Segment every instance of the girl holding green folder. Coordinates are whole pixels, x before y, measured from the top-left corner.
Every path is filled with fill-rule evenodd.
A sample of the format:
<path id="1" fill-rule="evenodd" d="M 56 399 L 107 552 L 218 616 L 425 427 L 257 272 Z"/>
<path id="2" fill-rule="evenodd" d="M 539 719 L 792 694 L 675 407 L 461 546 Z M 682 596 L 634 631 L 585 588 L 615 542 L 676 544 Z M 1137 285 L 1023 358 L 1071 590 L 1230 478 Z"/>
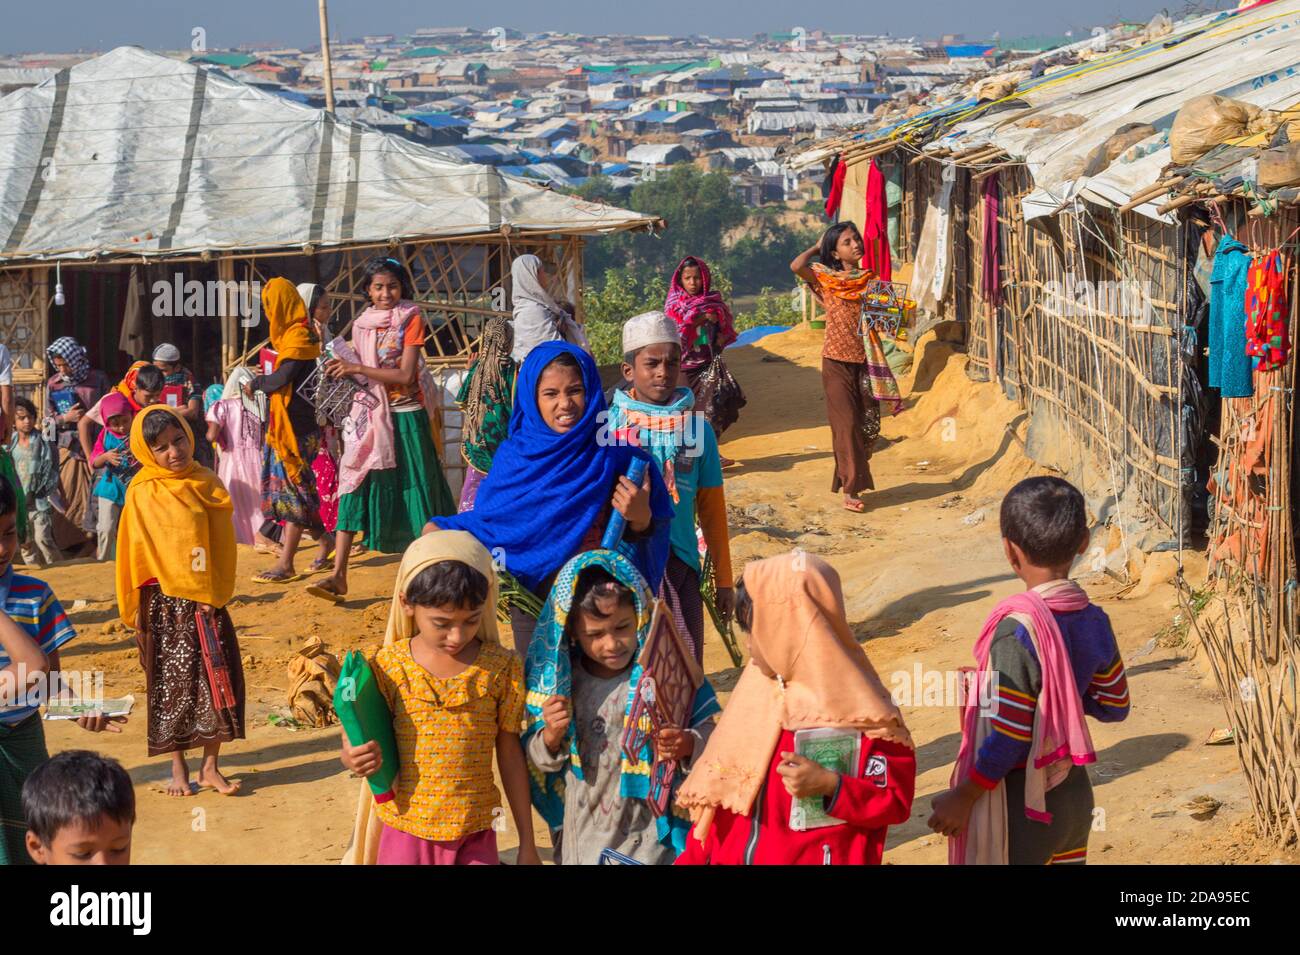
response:
<path id="1" fill-rule="evenodd" d="M 524 707 L 523 673 L 520 658 L 500 645 L 495 618 L 497 579 L 487 550 L 466 532 L 445 531 L 423 535 L 406 550 L 399 569 L 383 648 L 369 661 L 375 682 L 391 714 L 397 757 L 396 778 L 385 792 L 373 795 L 369 785 L 362 786 L 352 844 L 343 861 L 354 864 L 498 864 L 496 833 L 504 829 L 503 809 L 492 771 L 494 753 L 520 841 L 519 864 L 541 864 L 534 844 L 527 769 L 519 739 Z M 383 747 L 377 738 L 356 743 L 344 736 L 342 763 L 359 776 L 370 777 L 384 769 Z"/>

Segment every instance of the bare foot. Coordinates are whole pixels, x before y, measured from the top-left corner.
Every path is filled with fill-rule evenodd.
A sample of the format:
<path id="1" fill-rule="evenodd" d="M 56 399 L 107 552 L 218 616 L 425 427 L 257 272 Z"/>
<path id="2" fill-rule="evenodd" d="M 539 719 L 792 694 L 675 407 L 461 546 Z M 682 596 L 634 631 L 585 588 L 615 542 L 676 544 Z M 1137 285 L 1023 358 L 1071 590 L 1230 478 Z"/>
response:
<path id="1" fill-rule="evenodd" d="M 166 788 L 166 792 L 167 796 L 181 797 L 193 795 L 194 791 L 190 781 L 188 771 L 181 776 L 175 768 Z"/>
<path id="2" fill-rule="evenodd" d="M 203 766 L 199 772 L 197 779 L 199 786 L 213 789 L 223 795 L 233 795 L 239 791 L 242 783 L 238 780 L 229 780 L 214 766 Z"/>
<path id="3" fill-rule="evenodd" d="M 731 459 L 724 456 L 720 456 L 720 465 L 722 468 L 726 468 L 734 466 L 738 463 L 735 459 Z"/>

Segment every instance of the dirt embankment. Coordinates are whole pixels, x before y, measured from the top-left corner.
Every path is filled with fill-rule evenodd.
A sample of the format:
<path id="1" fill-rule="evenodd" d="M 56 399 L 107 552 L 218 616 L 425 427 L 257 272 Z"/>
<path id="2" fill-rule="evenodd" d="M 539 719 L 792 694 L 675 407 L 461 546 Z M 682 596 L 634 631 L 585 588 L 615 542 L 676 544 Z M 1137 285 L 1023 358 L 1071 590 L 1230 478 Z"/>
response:
<path id="1" fill-rule="evenodd" d="M 801 327 L 728 354 L 731 366 L 750 397 L 740 422 L 724 435 L 723 452 L 743 463 L 726 473 L 735 566 L 797 546 L 825 556 L 842 575 L 850 623 L 888 685 L 904 686 L 916 673 L 941 675 L 968 663 L 981 622 L 997 600 L 1019 588 L 1003 557 L 997 530 L 997 502 L 1015 480 L 1042 471 L 1022 455 L 1024 416 L 995 387 L 970 383 L 948 345 L 923 340 L 903 388 L 912 394 L 907 411 L 884 422 L 882 446 L 871 461 L 877 487 L 863 516 L 846 512 L 831 491 L 831 456 L 820 382 L 820 333 Z M 51 749 L 93 747 L 122 759 L 136 782 L 139 804 L 135 857 L 139 863 L 338 862 L 349 839 L 358 786 L 337 761 L 338 728 L 294 730 L 273 723 L 285 714 L 286 665 L 307 637 L 320 636 L 336 654 L 381 643 L 397 557 L 371 557 L 356 566 L 347 603 L 330 607 L 302 593 L 302 584 L 259 586 L 248 578 L 270 561 L 241 548 L 237 596 L 230 610 L 239 630 L 248 686 L 248 738 L 227 748 L 225 769 L 245 782 L 242 795 L 226 799 L 208 791 L 182 800 L 162 795 L 168 761 L 145 758 L 144 684 L 132 638 L 116 623 L 111 566 L 89 563 L 57 567 L 43 573 L 70 611 L 80 636 L 64 653 L 65 667 L 104 671 L 109 695 L 134 692 L 141 704 L 123 734 L 92 737 L 66 724 L 48 724 Z M 1178 610 L 1165 565 L 1154 565 L 1145 584 L 1129 589 L 1105 575 L 1079 578 L 1112 618 L 1128 668 L 1134 710 L 1126 723 L 1091 727 L 1099 759 L 1091 769 L 1099 812 L 1090 850 L 1092 863 L 1298 861 L 1253 836 L 1246 790 L 1233 748 L 1203 744 L 1226 721 L 1211 682 L 1197 669 L 1174 621 Z M 891 831 L 885 862 L 942 864 L 946 847 L 924 825 L 931 797 L 946 785 L 959 739 L 955 711 L 941 699 L 927 699 L 923 684 L 904 710 L 918 747 L 919 779 L 912 819 Z M 724 699 L 738 676 L 716 635 L 710 635 L 705 667 Z M 1188 577 L 1204 573 L 1197 555 L 1184 554 Z M 503 835 L 502 846 L 516 844 L 513 832 Z"/>

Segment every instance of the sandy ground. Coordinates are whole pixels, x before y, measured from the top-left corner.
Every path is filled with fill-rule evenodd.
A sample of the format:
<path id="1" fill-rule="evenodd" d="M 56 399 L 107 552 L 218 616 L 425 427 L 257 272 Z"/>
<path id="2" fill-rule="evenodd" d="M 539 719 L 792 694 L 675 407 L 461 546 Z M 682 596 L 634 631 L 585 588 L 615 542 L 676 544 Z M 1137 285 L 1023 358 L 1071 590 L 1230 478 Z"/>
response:
<path id="1" fill-rule="evenodd" d="M 727 472 L 736 565 L 798 546 L 827 557 L 843 577 L 849 620 L 888 686 L 904 674 L 942 672 L 970 663 L 973 641 L 988 610 L 1020 585 L 1008 570 L 997 535 L 997 503 L 1011 483 L 1038 470 L 1019 454 L 1025 419 L 993 386 L 971 384 L 962 373 L 963 358 L 932 342 L 921 347 L 908 411 L 884 423 L 884 439 L 872 462 L 877 487 L 865 516 L 845 512 L 830 491 L 831 463 L 819 373 L 820 334 L 800 328 L 728 354 L 750 398 L 741 421 L 725 435 L 723 452 L 743 463 Z M 89 746 L 120 758 L 136 784 L 140 804 L 133 860 L 139 863 L 335 863 L 348 843 L 359 784 L 338 762 L 338 729 L 289 730 L 268 720 L 285 712 L 286 665 L 306 638 L 319 634 L 334 653 L 380 645 L 398 558 L 373 556 L 355 565 L 348 602 L 329 606 L 302 593 L 303 584 L 262 587 L 249 578 L 270 559 L 241 548 L 239 580 L 231 610 L 243 649 L 248 694 L 247 737 L 223 753 L 224 771 L 243 780 L 242 794 L 230 799 L 209 791 L 181 799 L 163 794 L 169 763 L 145 757 L 143 680 L 132 638 L 116 623 L 111 566 L 82 562 L 43 572 L 78 626 L 79 638 L 64 651 L 65 668 L 105 671 L 107 695 L 136 694 L 138 710 L 122 734 L 92 737 L 69 724 L 47 724 L 51 751 Z M 1300 861 L 1254 835 L 1244 783 L 1233 747 L 1204 745 L 1211 731 L 1226 724 L 1214 687 L 1170 624 L 1178 612 L 1169 557 L 1150 562 L 1138 586 L 1085 572 L 1080 579 L 1111 616 L 1126 661 L 1134 707 L 1125 724 L 1091 726 L 1099 760 L 1091 770 L 1099 811 L 1091 848 L 1092 863 L 1208 863 Z M 904 711 L 920 751 L 917 796 L 910 822 L 891 830 L 885 862 L 942 864 L 947 849 L 924 825 L 931 797 L 945 787 L 959 740 L 956 712 L 946 701 L 918 695 Z M 705 667 L 724 699 L 739 674 L 712 633 Z M 1186 573 L 1193 582 L 1205 573 L 1197 555 L 1185 554 Z M 1219 803 L 1209 818 L 1196 819 L 1190 812 Z M 503 848 L 518 844 L 513 830 L 500 837 Z"/>

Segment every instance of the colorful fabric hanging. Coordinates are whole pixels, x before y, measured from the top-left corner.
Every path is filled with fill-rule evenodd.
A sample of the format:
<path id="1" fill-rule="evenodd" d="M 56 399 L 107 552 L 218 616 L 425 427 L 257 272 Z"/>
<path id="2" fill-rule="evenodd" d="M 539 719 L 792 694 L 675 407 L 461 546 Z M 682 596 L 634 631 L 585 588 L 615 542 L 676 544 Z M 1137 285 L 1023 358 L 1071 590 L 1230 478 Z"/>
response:
<path id="1" fill-rule="evenodd" d="M 1280 368 L 1285 364 L 1290 348 L 1286 289 L 1287 257 L 1279 250 L 1274 250 L 1251 263 L 1247 275 L 1246 300 L 1246 354 L 1252 357 L 1254 371 L 1267 372 Z"/>

